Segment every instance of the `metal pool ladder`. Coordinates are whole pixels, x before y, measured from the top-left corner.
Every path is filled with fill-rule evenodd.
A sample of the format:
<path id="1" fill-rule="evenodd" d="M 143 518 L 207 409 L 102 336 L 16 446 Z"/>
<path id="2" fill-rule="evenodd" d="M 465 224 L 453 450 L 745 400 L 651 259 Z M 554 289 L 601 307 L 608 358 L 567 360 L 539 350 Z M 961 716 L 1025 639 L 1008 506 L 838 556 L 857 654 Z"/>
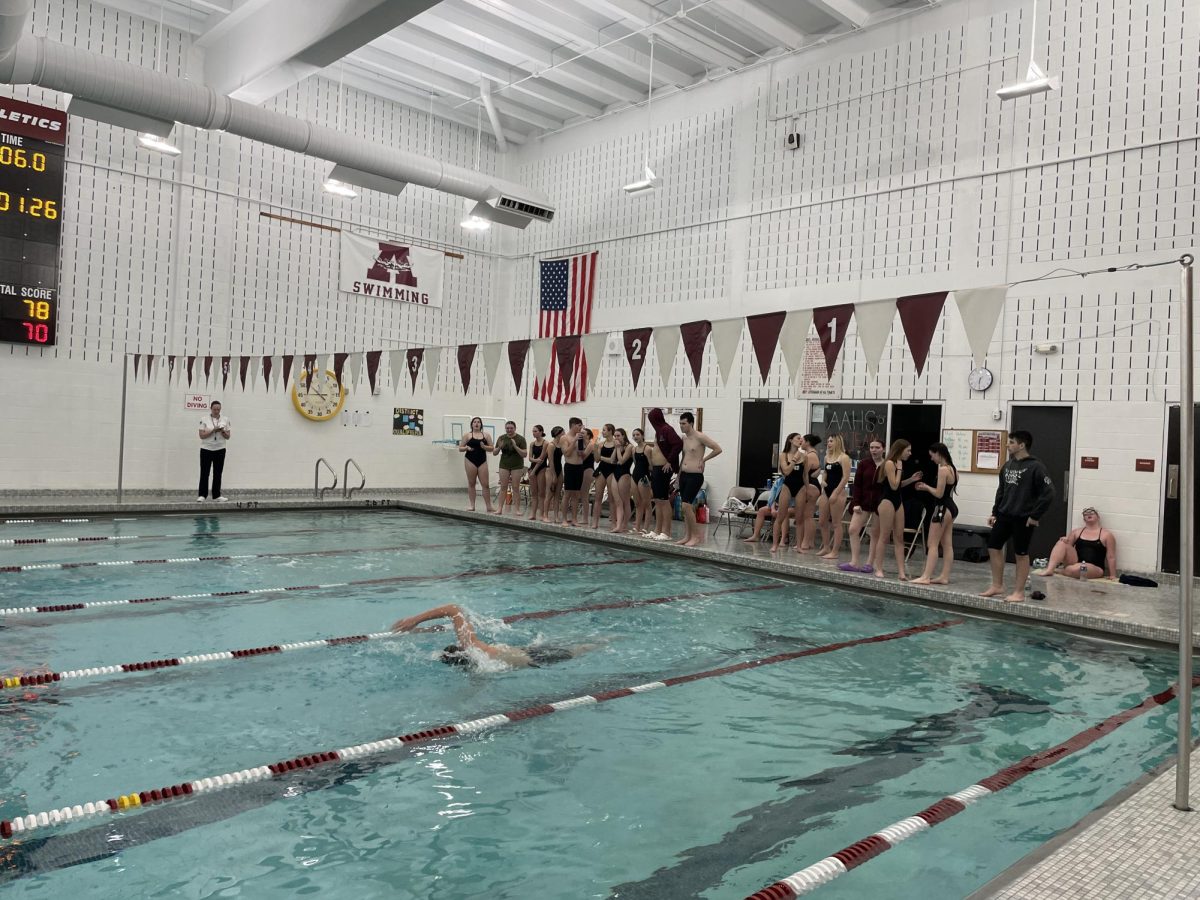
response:
<path id="1" fill-rule="evenodd" d="M 343 484 L 344 482 L 343 493 L 344 499 L 349 499 L 355 491 L 363 489 L 367 481 L 364 472 L 354 459 L 348 457 L 344 467 Z M 352 464 L 360 476 L 361 480 L 361 484 L 355 487 L 350 487 L 349 482 L 349 468 Z M 335 478 L 335 487 L 336 485 L 336 476 Z"/>
<path id="2" fill-rule="evenodd" d="M 335 471 L 325 458 L 321 457 L 316 462 L 314 472 L 314 497 L 321 501 L 325 492 L 337 487 L 338 481 Z M 333 476 L 333 484 L 325 487 L 320 487 L 319 482 L 319 478 L 320 468 L 322 464 L 328 469 Z"/>

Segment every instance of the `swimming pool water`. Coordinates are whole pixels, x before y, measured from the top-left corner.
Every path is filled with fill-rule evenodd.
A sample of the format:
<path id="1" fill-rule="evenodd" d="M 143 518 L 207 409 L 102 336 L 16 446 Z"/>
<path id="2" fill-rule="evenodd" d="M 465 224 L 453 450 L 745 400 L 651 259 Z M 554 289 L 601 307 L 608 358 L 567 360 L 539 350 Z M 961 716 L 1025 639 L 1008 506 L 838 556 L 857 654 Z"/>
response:
<path id="1" fill-rule="evenodd" d="M 739 898 L 1160 691 L 1174 680 L 1173 656 L 989 620 L 968 619 L 943 630 L 828 653 L 536 718 L 470 737 L 457 736 L 376 758 L 334 764 L 269 782 L 59 828 L 0 844 L 0 882 L 10 896 L 362 897 Z M 517 644 L 603 642 L 597 651 L 551 668 L 485 673 L 450 669 L 436 659 L 448 635 L 421 635 L 0 693 L 0 819 L 41 811 L 595 692 L 955 617 L 919 605 L 614 548 L 405 512 L 243 514 L 3 527 L 2 537 L 188 534 L 178 539 L 0 547 L 6 565 L 240 554 L 281 554 L 240 560 L 0 573 L 0 607 L 408 577 L 363 587 L 186 600 L 0 619 L 4 673 L 68 669 L 384 630 L 396 619 L 445 602 L 463 603 L 482 619 L 484 637 Z M 963 897 L 1166 758 L 1173 748 L 1175 705 L 1169 703 L 824 887 L 818 897 Z M 714 596 L 502 625 L 504 614 L 694 593 Z"/>

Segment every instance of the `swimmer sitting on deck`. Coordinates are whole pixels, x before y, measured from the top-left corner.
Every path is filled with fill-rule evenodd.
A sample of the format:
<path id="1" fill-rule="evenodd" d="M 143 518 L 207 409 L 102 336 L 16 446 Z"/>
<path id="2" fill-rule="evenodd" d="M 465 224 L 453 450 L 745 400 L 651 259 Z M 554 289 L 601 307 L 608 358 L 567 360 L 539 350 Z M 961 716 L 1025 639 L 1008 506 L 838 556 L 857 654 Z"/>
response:
<path id="1" fill-rule="evenodd" d="M 597 643 L 576 645 L 568 647 L 544 645 L 529 645 L 523 648 L 500 644 L 489 644 L 478 638 L 464 611 L 457 604 L 447 604 L 398 621 L 390 628 L 394 632 L 414 632 L 421 623 L 441 618 L 450 618 L 458 643 L 445 647 L 440 659 L 448 665 L 469 666 L 472 662 L 470 651 L 474 650 L 492 659 L 516 668 L 529 667 L 536 668 L 570 659 L 597 647 Z M 423 632 L 441 629 L 418 629 Z"/>

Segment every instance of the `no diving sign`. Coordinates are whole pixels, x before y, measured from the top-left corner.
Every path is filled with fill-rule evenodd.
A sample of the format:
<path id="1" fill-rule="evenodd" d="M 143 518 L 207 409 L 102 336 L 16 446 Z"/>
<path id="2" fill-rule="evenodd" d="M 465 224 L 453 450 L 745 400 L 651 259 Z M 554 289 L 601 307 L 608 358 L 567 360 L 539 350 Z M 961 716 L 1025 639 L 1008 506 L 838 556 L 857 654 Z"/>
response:
<path id="1" fill-rule="evenodd" d="M 185 394 L 185 400 L 184 409 L 188 411 L 201 411 L 205 412 L 209 411 L 211 402 L 210 395 L 205 395 Z"/>

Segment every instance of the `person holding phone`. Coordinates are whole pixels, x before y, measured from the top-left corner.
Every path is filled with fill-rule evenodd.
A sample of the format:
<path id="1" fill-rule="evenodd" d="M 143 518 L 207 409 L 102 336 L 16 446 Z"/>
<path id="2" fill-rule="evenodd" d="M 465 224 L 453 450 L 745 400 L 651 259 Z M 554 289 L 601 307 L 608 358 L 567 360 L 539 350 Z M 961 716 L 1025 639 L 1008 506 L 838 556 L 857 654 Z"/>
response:
<path id="1" fill-rule="evenodd" d="M 200 420 L 198 433 L 201 444 L 200 455 L 200 475 L 197 502 L 205 502 L 210 494 L 209 479 L 211 470 L 211 495 L 214 502 L 226 502 L 227 498 L 222 496 L 221 489 L 223 468 L 226 454 L 226 444 L 231 435 L 230 422 L 221 415 L 222 405 L 220 401 L 213 401 L 210 406 L 210 414 Z"/>

